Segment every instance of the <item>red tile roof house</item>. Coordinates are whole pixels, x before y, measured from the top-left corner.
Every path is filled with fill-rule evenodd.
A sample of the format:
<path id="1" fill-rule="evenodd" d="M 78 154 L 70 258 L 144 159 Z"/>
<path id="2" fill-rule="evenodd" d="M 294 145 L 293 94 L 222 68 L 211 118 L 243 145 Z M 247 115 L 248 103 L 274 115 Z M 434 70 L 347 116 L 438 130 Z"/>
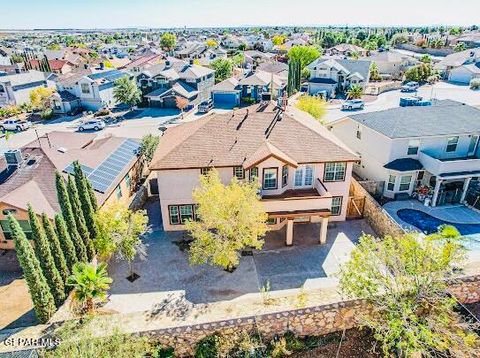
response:
<path id="1" fill-rule="evenodd" d="M 53 218 L 56 212 L 60 212 L 60 208 L 57 198 L 55 182 L 55 170 L 60 171 L 66 179 L 72 171 L 71 163 L 75 160 L 79 161 L 92 185 L 100 206 L 113 201 L 121 201 L 128 204 L 134 193 L 135 184 L 139 178 L 139 170 L 140 159 L 137 153 L 139 142 L 128 138 L 112 137 L 98 138 L 96 134 L 82 134 L 71 132 L 52 132 L 26 145 L 18 152 L 10 151 L 10 159 L 7 164 L 6 157 L 0 159 L 0 249 L 13 249 L 14 245 L 7 220 L 8 213 L 12 213 L 20 223 L 28 235 L 30 229 L 26 205 L 30 203 L 38 214 L 45 212 L 49 218 Z M 114 166 L 110 161 L 115 160 Z M 11 159 L 16 156 L 15 161 Z"/>
<path id="2" fill-rule="evenodd" d="M 63 60 L 51 59 L 49 60 L 48 60 L 51 71 L 51 72 L 59 74 L 63 74 L 71 72 L 75 67 L 75 65 L 67 60 Z M 29 61 L 33 69 L 40 70 L 40 64 L 39 60 L 34 59 Z"/>
<path id="3" fill-rule="evenodd" d="M 199 176 L 210 168 L 215 167 L 225 185 L 235 176 L 241 180 L 258 177 L 262 185 L 260 195 L 272 229 L 277 230 L 286 226 L 286 245 L 292 245 L 294 222 L 322 222 L 318 240 L 325 243 L 328 221 L 345 221 L 349 196 L 352 166 L 360 159 L 319 123 L 305 123 L 284 113 L 272 105 L 266 107 L 262 104 L 222 114 L 212 114 L 197 120 L 168 129 L 162 138 L 150 166 L 157 176 L 163 226 L 166 231 L 184 230 L 184 220 L 195 219 L 195 204 L 192 197 L 192 190 L 199 185 Z"/>

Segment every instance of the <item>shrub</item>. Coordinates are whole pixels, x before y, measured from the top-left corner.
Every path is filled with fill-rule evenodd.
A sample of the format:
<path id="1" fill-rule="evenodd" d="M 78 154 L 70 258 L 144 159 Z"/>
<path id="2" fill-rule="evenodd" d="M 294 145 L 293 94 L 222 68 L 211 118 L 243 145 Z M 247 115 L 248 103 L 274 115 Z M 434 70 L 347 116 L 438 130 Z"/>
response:
<path id="1" fill-rule="evenodd" d="M 480 78 L 475 78 L 470 81 L 470 88 L 474 90 L 480 89 Z"/>
<path id="2" fill-rule="evenodd" d="M 210 335 L 200 340 L 197 344 L 195 348 L 195 358 L 206 358 L 217 357 L 218 353 L 219 337 L 216 335 Z"/>
<path id="3" fill-rule="evenodd" d="M 315 119 L 320 120 L 324 116 L 326 109 L 326 103 L 323 99 L 316 97 L 308 95 L 302 95 L 298 100 L 296 107 L 301 110 L 306 112 L 313 116 Z"/>
<path id="4" fill-rule="evenodd" d="M 43 120 L 49 119 L 53 117 L 53 110 L 51 108 L 47 108 L 43 110 L 40 115 L 41 119 L 45 119 Z"/>

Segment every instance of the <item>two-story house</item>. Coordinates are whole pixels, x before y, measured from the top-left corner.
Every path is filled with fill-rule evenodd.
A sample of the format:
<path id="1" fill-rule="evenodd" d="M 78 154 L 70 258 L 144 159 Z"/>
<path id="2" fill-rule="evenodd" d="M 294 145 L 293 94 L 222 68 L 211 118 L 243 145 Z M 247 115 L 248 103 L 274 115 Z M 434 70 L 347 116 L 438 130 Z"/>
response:
<path id="1" fill-rule="evenodd" d="M 409 196 L 418 187 L 427 187 L 432 193 L 431 204 L 435 206 L 450 203 L 462 202 L 472 179 L 480 177 L 480 151 L 479 147 L 480 125 L 480 109 L 449 100 L 435 102 L 433 106 L 421 107 L 402 107 L 382 111 L 352 115 L 328 124 L 331 131 L 361 157 L 361 164 L 354 167 L 354 172 L 363 178 L 384 183 L 383 193 L 384 197 L 395 198 Z"/>
<path id="2" fill-rule="evenodd" d="M 150 106 L 154 107 L 171 108 L 176 108 L 176 98 L 181 97 L 187 99 L 191 105 L 195 105 L 210 98 L 210 92 L 215 83 L 215 71 L 206 67 L 194 64 L 193 60 L 186 62 L 169 58 L 165 63 L 154 66 L 140 73 L 137 77 L 138 84 Z"/>
<path id="3" fill-rule="evenodd" d="M 19 105 L 30 102 L 30 92 L 34 89 L 41 87 L 55 88 L 55 84 L 48 75 L 42 72 L 34 70 L 10 75 L 0 76 L 0 107 L 10 105 Z"/>
<path id="4" fill-rule="evenodd" d="M 365 60 L 356 60 L 327 58 L 320 58 L 310 63 L 307 67 L 310 72 L 310 76 L 308 82 L 308 90 L 309 94 L 314 95 L 323 92 L 329 98 L 334 97 L 336 93 L 340 93 L 346 91 L 350 86 L 355 84 L 365 88 L 369 81 L 371 61 Z"/>
<path id="5" fill-rule="evenodd" d="M 435 65 L 434 68 L 442 72 L 445 78 L 452 82 L 465 84 L 469 84 L 472 79 L 476 78 L 480 78 L 480 48 L 474 48 L 448 55 Z"/>
<path id="6" fill-rule="evenodd" d="M 292 245 L 294 223 L 322 222 L 318 240 L 325 243 L 328 221 L 345 221 L 347 209 L 352 167 L 359 158 L 322 126 L 313 126 L 292 117 L 270 103 L 263 103 L 238 110 L 219 114 L 214 114 L 168 129 L 160 142 L 150 166 L 157 176 L 163 226 L 166 231 L 183 230 L 185 221 L 195 219 L 195 203 L 192 197 L 192 190 L 199 186 L 199 176 L 214 168 L 218 171 L 223 183 L 228 184 L 234 176 L 240 180 L 251 180 L 258 177 L 261 187 L 259 194 L 269 218 L 268 222 L 274 231 L 286 227 L 286 245 Z"/>

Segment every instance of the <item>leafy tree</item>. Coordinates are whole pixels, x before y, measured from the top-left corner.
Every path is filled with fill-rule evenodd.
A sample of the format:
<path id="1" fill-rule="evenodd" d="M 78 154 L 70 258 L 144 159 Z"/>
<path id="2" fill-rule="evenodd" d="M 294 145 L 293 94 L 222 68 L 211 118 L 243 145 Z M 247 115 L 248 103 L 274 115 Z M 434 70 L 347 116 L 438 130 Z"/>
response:
<path id="1" fill-rule="evenodd" d="M 16 255 L 22 269 L 25 280 L 28 286 L 37 318 L 42 323 L 46 323 L 52 316 L 55 312 L 55 302 L 51 292 L 41 268 L 40 263 L 35 254 L 32 246 L 27 239 L 24 232 L 17 221 L 12 215 L 8 215 L 8 219 L 15 245 Z"/>
<path id="2" fill-rule="evenodd" d="M 176 44 L 176 35 L 171 33 L 165 33 L 161 36 L 160 43 L 161 47 L 171 51 L 175 48 Z"/>
<path id="3" fill-rule="evenodd" d="M 241 51 L 245 51 L 247 49 L 247 45 L 245 43 L 241 43 L 238 47 L 239 50 Z"/>
<path id="4" fill-rule="evenodd" d="M 57 235 L 55 231 L 54 227 L 52 223 L 44 212 L 41 217 L 44 230 L 45 230 L 46 237 L 50 245 L 50 250 L 54 260 L 55 265 L 61 277 L 64 283 L 70 274 L 64 254 Z"/>
<path id="5" fill-rule="evenodd" d="M 347 92 L 347 97 L 350 99 L 358 99 L 362 97 L 363 93 L 363 89 L 360 85 L 356 84 L 352 84 Z"/>
<path id="6" fill-rule="evenodd" d="M 276 35 L 272 37 L 272 43 L 277 46 L 279 45 L 283 45 L 285 43 L 286 37 L 283 35 Z"/>
<path id="7" fill-rule="evenodd" d="M 35 246 L 35 252 L 47 282 L 49 286 L 57 307 L 61 305 L 65 299 L 65 287 L 60 274 L 55 264 L 46 235 L 31 205 L 28 205 L 28 211 L 29 219 L 32 232 L 32 236 Z"/>
<path id="8" fill-rule="evenodd" d="M 141 96 L 142 94 L 140 90 L 137 86 L 134 80 L 132 80 L 127 77 L 123 77 L 115 81 L 113 92 L 114 99 L 119 103 L 123 103 L 127 105 L 131 108 L 137 104 L 141 101 Z"/>
<path id="9" fill-rule="evenodd" d="M 218 45 L 217 41 L 216 41 L 212 39 L 207 39 L 205 43 L 208 47 L 214 48 L 218 47 Z"/>
<path id="10" fill-rule="evenodd" d="M 238 53 L 232 57 L 232 61 L 233 65 L 237 67 L 241 67 L 245 62 L 245 56 L 243 52 L 240 52 Z"/>
<path id="11" fill-rule="evenodd" d="M 87 313 L 93 313 L 95 310 L 95 301 L 104 301 L 106 298 L 106 293 L 112 283 L 112 279 L 108 275 L 106 263 L 101 263 L 96 266 L 92 264 L 78 263 L 73 266 L 72 274 L 67 280 L 67 285 L 74 288 L 73 299 L 79 305 L 81 309 Z"/>
<path id="12" fill-rule="evenodd" d="M 388 236 L 383 239 L 377 239 L 369 235 L 363 235 L 359 243 L 352 252 L 350 260 L 341 268 L 340 285 L 342 292 L 350 298 L 358 298 L 366 300 L 372 307 L 371 311 L 360 316 L 361 322 L 372 329 L 375 337 L 380 343 L 385 356 L 398 356 L 403 357 L 420 356 L 424 357 L 441 356 L 472 356 L 474 351 L 479 349 L 478 338 L 473 332 L 469 323 L 462 320 L 461 316 L 454 310 L 456 300 L 448 295 L 446 279 L 453 275 L 455 268 L 465 259 L 465 251 L 459 239 L 460 235 L 453 226 L 440 227 L 439 232 L 424 239 L 415 234 L 408 234 L 398 238 Z"/>
<path id="13" fill-rule="evenodd" d="M 289 51 L 287 55 L 290 62 L 291 61 L 299 61 L 302 70 L 304 68 L 311 63 L 316 59 L 320 57 L 321 53 L 316 47 L 312 46 L 293 46 Z"/>
<path id="14" fill-rule="evenodd" d="M 372 62 L 370 66 L 370 80 L 374 81 L 378 81 L 382 79 L 381 78 L 379 71 L 378 66 L 375 62 Z"/>
<path id="15" fill-rule="evenodd" d="M 150 134 L 146 135 L 142 138 L 140 149 L 140 152 L 145 159 L 146 163 L 150 163 L 152 160 L 155 152 L 160 140 L 160 137 L 156 135 Z"/>
<path id="16" fill-rule="evenodd" d="M 95 251 L 94 246 L 87 227 L 83 212 L 82 211 L 81 204 L 77 188 L 74 179 L 69 175 L 67 183 L 68 196 L 73 212 L 76 213 L 75 218 L 76 227 L 79 234 L 82 239 L 86 249 L 87 256 L 89 261 L 91 261 L 95 255 Z"/>
<path id="17" fill-rule="evenodd" d="M 449 34 L 452 35 L 460 35 L 462 33 L 462 29 L 459 27 L 454 27 L 450 29 Z"/>
<path id="18" fill-rule="evenodd" d="M 87 262 L 88 258 L 86 248 L 82 238 L 79 233 L 77 227 L 75 218 L 69 196 L 67 188 L 64 180 L 60 173 L 56 171 L 56 188 L 58 201 L 60 205 L 63 217 L 68 228 L 71 239 L 74 244 L 76 250 L 76 254 L 78 261 Z"/>
<path id="19" fill-rule="evenodd" d="M 47 46 L 48 51 L 49 50 L 61 50 L 61 48 L 60 44 L 56 43 L 52 43 Z"/>
<path id="20" fill-rule="evenodd" d="M 95 239 L 97 235 L 97 230 L 94 217 L 95 215 L 95 211 L 91 202 L 90 187 L 87 179 L 84 174 L 78 161 L 74 161 L 73 165 L 74 167 L 74 175 L 76 186 L 77 187 L 82 210 L 83 215 L 90 235 L 91 241 Z"/>
<path id="21" fill-rule="evenodd" d="M 321 98 L 308 95 L 302 95 L 298 100 L 296 104 L 297 108 L 308 113 L 317 120 L 321 122 L 322 117 L 325 115 L 326 109 L 326 104 L 325 100 L 321 99 Z"/>
<path id="22" fill-rule="evenodd" d="M 105 207 L 96 214 L 96 222 L 99 229 L 99 236 L 95 242 L 96 248 L 100 257 L 107 259 L 114 255 L 121 259 L 126 259 L 130 264 L 138 252 L 144 256 L 144 249 L 140 238 L 145 232 L 147 228 L 148 218 L 144 210 L 132 211 L 124 203 L 116 202 Z"/>
<path id="23" fill-rule="evenodd" d="M 428 64 L 432 62 L 432 61 L 431 57 L 427 54 L 423 55 L 420 59 L 420 60 L 423 64 L 424 63 Z"/>
<path id="24" fill-rule="evenodd" d="M 64 220 L 62 215 L 57 213 L 55 216 L 55 228 L 56 234 L 64 255 L 69 271 L 71 271 L 74 264 L 78 262 L 78 260 L 73 242 L 67 229 L 66 224 Z"/>
<path id="25" fill-rule="evenodd" d="M 216 82 L 220 82 L 231 77 L 233 72 L 233 65 L 231 60 L 227 59 L 220 58 L 211 62 L 210 65 L 215 71 L 215 76 Z"/>
<path id="26" fill-rule="evenodd" d="M 423 63 L 420 64 L 412 67 L 408 69 L 405 73 L 405 78 L 407 81 L 411 81 L 422 82 L 427 81 L 427 80 L 434 72 L 432 68 L 431 64 Z"/>
<path id="27" fill-rule="evenodd" d="M 223 185 L 217 172 L 214 168 L 207 174 L 200 177 L 200 186 L 193 191 L 193 199 L 198 205 L 196 212 L 198 216 L 198 221 L 186 221 L 186 228 L 194 239 L 190 247 L 190 264 L 203 264 L 207 263 L 220 266 L 231 270 L 239 264 L 239 251 L 246 247 L 262 248 L 263 242 L 260 238 L 264 236 L 267 230 L 266 220 L 267 216 L 258 197 L 259 182 L 240 182 L 235 178 L 227 185 Z"/>
<path id="28" fill-rule="evenodd" d="M 332 47 L 336 45 L 337 43 L 336 38 L 334 34 L 330 32 L 327 32 L 323 37 L 321 41 L 322 45 L 322 47 L 327 48 L 327 49 Z"/>
<path id="29" fill-rule="evenodd" d="M 457 52 L 465 51 L 467 48 L 465 44 L 466 43 L 461 42 L 459 43 L 455 46 L 454 51 Z"/>
<path id="30" fill-rule="evenodd" d="M 55 90 L 54 90 L 50 88 L 43 87 L 39 87 L 30 91 L 29 96 L 31 104 L 34 108 L 38 109 L 43 110 L 50 107 L 50 99 Z"/>

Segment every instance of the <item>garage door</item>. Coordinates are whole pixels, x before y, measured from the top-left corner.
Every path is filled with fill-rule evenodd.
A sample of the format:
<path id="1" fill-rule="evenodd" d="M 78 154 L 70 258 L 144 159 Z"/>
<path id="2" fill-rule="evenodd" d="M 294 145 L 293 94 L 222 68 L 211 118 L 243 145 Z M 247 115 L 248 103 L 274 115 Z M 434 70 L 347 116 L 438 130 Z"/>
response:
<path id="1" fill-rule="evenodd" d="M 213 96 L 213 100 L 216 106 L 217 105 L 229 105 L 233 106 L 238 104 L 237 95 L 232 93 L 214 93 Z"/>
<path id="2" fill-rule="evenodd" d="M 176 97 L 174 96 L 170 96 L 168 97 L 164 97 L 163 102 L 163 107 L 166 108 L 175 108 L 177 107 L 176 102 Z"/>
<path id="3" fill-rule="evenodd" d="M 452 70 L 450 74 L 449 81 L 454 82 L 469 84 L 472 77 L 472 74 L 468 71 L 464 69 L 460 68 L 459 69 L 453 70 Z"/>

